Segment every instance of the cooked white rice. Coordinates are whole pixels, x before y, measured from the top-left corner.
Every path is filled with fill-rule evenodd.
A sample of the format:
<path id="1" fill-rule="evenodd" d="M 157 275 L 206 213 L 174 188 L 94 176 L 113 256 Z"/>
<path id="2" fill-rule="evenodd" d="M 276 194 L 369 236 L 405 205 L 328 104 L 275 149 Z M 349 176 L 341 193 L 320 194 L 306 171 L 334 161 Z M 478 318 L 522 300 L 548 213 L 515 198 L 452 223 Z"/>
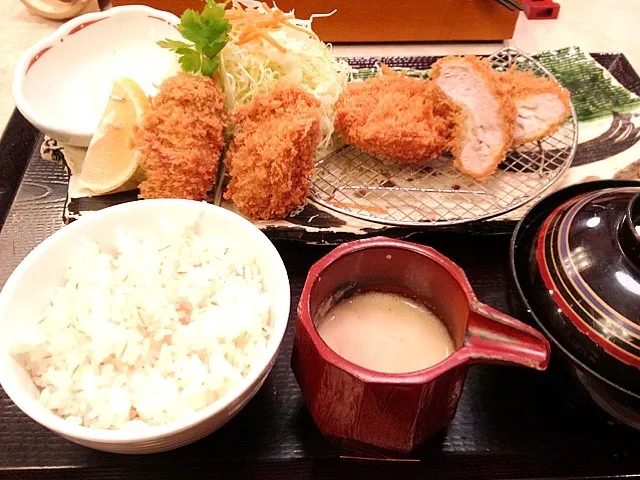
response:
<path id="1" fill-rule="evenodd" d="M 262 356 L 271 332 L 270 301 L 254 257 L 220 237 L 201 234 L 195 222 L 182 229 L 164 222 L 162 235 L 140 237 L 123 230 L 117 232 L 114 249 L 106 251 L 89 241 L 76 251 L 65 272 L 64 285 L 56 289 L 40 318 L 25 319 L 12 346 L 13 355 L 29 372 L 40 393 L 41 403 L 56 414 L 75 424 L 102 429 L 123 429 L 165 424 L 197 411 L 222 397 L 242 380 Z"/>

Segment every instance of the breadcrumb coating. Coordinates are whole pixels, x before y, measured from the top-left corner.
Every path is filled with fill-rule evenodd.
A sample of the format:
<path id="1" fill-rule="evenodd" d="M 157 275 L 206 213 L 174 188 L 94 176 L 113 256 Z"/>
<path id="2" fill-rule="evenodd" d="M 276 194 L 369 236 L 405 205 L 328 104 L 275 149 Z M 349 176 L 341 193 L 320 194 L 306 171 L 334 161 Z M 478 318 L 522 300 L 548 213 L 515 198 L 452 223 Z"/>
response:
<path id="1" fill-rule="evenodd" d="M 228 121 L 224 106 L 224 95 L 217 83 L 207 77 L 180 72 L 177 76 L 172 77 L 163 82 L 157 95 L 153 99 L 134 135 L 133 143 L 140 153 L 140 162 L 145 174 L 145 179 L 140 185 L 140 198 L 179 198 L 204 200 L 215 182 L 222 151 L 225 145 L 224 130 Z"/>
<path id="2" fill-rule="evenodd" d="M 363 151 L 399 162 L 417 163 L 436 158 L 451 146 L 458 110 L 432 82 L 405 76 L 383 66 L 383 74 L 360 82 L 350 83 L 341 95 L 336 105 L 335 128 L 347 143 L 351 144 Z"/>
<path id="3" fill-rule="evenodd" d="M 310 176 L 314 169 L 314 153 L 321 139 L 320 120 L 320 103 L 315 97 L 299 88 L 280 82 L 275 88 L 254 98 L 250 103 L 237 109 L 232 115 L 232 121 L 235 125 L 233 138 L 225 159 L 231 179 L 224 197 L 233 201 L 243 215 L 255 220 L 272 220 L 284 218 L 296 208 L 304 204 L 310 189 Z"/>

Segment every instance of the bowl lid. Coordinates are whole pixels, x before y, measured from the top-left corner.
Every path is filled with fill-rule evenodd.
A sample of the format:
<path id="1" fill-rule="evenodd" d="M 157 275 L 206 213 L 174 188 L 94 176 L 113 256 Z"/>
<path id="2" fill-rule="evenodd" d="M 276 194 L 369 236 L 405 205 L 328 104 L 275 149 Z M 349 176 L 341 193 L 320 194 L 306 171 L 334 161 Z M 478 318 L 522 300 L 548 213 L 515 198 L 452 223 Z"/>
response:
<path id="1" fill-rule="evenodd" d="M 617 188 L 582 194 L 567 201 L 553 211 L 539 229 L 535 254 L 537 268 L 549 295 L 560 313 L 565 317 L 582 333 L 612 356 L 628 365 L 640 368 L 640 188 Z"/>

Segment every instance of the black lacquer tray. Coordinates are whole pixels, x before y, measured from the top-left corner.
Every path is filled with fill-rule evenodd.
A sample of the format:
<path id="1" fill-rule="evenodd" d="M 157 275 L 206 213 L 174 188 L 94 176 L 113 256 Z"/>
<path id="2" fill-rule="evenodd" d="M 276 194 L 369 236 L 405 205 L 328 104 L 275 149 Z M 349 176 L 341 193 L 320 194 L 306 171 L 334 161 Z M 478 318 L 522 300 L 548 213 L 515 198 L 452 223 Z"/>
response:
<path id="1" fill-rule="evenodd" d="M 411 460 L 398 462 L 364 460 L 350 457 L 348 452 L 336 450 L 318 433 L 303 403 L 289 365 L 294 325 L 291 321 L 278 361 L 264 386 L 243 411 L 223 429 L 194 444 L 169 453 L 146 456 L 123 456 L 93 451 L 66 441 L 29 420 L 0 390 L 0 479 L 18 478 L 33 479 L 201 478 L 314 479 L 354 478 L 503 479 L 640 477 L 640 432 L 608 422 L 598 411 L 573 400 L 552 362 L 549 372 L 541 374 L 523 369 L 493 366 L 471 368 L 455 421 Z M 41 136 L 18 114 L 13 115 L 0 145 L 0 223 L 7 219 L 0 237 L 0 286 L 29 250 L 61 226 L 66 192 L 66 174 L 59 164 L 39 158 Z M 514 315 L 520 310 L 508 268 L 509 235 L 483 235 L 483 226 L 474 230 L 468 225 L 463 232 L 412 232 L 411 240 L 434 246 L 464 268 L 481 301 Z M 305 245 L 296 241 L 275 240 L 291 277 L 293 305 L 297 302 L 308 267 L 332 247 Z M 622 54 L 608 54 L 595 56 L 628 89 L 640 93 L 640 80 Z"/>

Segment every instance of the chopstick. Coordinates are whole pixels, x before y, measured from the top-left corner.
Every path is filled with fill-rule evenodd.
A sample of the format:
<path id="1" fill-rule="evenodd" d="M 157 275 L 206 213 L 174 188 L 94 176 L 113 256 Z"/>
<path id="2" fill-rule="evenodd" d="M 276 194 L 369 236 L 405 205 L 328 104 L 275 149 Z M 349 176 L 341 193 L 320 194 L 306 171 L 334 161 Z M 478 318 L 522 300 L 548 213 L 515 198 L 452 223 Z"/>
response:
<path id="1" fill-rule="evenodd" d="M 521 0 L 505 0 L 506 2 L 510 4 L 516 9 L 520 11 L 523 11 L 524 9 L 523 4 L 519 1 Z"/>
<path id="2" fill-rule="evenodd" d="M 507 0 L 497 0 L 495 1 L 504 7 L 511 11 L 515 10 L 514 9 L 510 4 L 505 1 Z"/>
<path id="3" fill-rule="evenodd" d="M 523 6 L 516 0 L 496 0 L 496 1 L 509 10 L 512 11 L 517 9 L 518 10 L 523 11 Z"/>
<path id="4" fill-rule="evenodd" d="M 224 184 L 225 182 L 226 172 L 225 157 L 227 152 L 227 148 L 226 146 L 221 155 L 219 167 L 215 185 L 216 187 L 214 194 L 213 204 L 220 207 L 223 199 Z"/>

